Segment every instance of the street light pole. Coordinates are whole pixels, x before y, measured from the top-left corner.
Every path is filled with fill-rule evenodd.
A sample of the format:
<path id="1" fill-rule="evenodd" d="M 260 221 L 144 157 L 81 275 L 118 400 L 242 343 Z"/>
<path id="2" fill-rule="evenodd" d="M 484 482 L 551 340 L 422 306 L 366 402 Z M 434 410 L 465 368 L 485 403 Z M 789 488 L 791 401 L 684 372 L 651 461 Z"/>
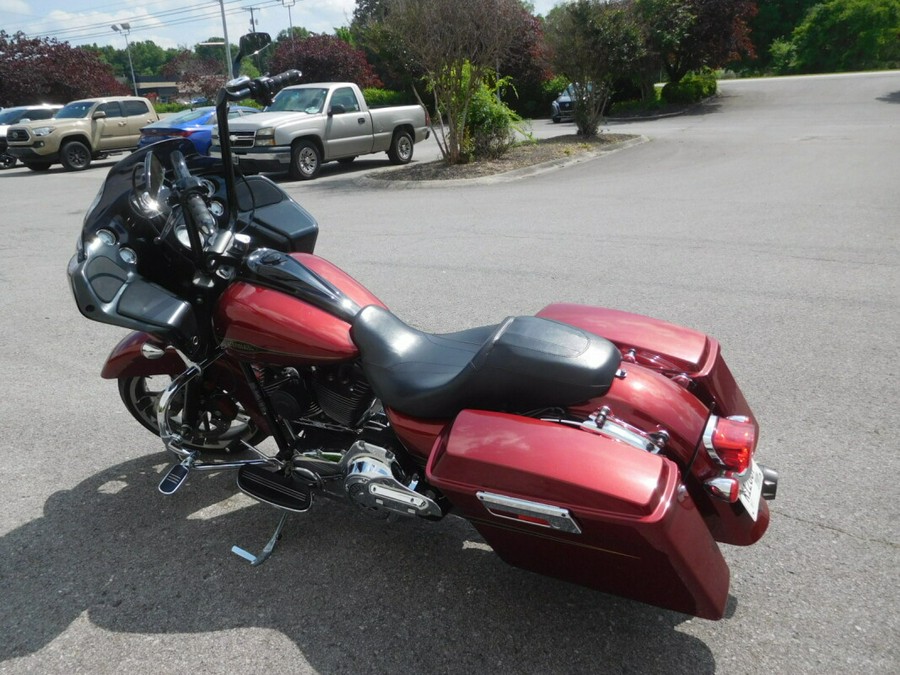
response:
<path id="1" fill-rule="evenodd" d="M 219 0 L 223 26 L 223 30 L 225 47 L 226 71 L 228 75 L 228 79 L 230 80 L 234 79 L 233 65 L 232 63 L 230 47 L 230 43 L 227 30 L 227 25 L 224 4 L 224 0 Z"/>
<path id="2" fill-rule="evenodd" d="M 120 24 L 112 24 L 111 27 L 115 32 L 123 34 L 126 44 L 126 49 L 135 97 L 139 95 L 138 88 L 135 76 L 132 59 L 130 53 L 130 44 L 128 38 L 130 31 L 130 23 L 124 22 Z"/>

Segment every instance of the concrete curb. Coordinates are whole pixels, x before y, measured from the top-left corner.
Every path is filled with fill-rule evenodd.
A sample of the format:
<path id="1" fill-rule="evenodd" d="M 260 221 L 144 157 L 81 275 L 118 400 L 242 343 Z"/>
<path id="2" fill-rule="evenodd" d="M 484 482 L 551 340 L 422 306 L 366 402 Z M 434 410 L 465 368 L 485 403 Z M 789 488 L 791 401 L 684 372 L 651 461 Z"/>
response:
<path id="1" fill-rule="evenodd" d="M 413 181 L 381 179 L 364 176 L 349 181 L 358 186 L 369 188 L 379 187 L 385 189 L 411 189 L 481 185 L 486 185 L 509 182 L 570 166 L 609 154 L 649 141 L 648 137 L 641 135 L 634 138 L 611 144 L 600 150 L 580 154 L 574 157 L 553 160 L 497 174 L 475 178 Z M 395 169 L 392 167 L 378 170 L 378 173 L 388 173 Z"/>

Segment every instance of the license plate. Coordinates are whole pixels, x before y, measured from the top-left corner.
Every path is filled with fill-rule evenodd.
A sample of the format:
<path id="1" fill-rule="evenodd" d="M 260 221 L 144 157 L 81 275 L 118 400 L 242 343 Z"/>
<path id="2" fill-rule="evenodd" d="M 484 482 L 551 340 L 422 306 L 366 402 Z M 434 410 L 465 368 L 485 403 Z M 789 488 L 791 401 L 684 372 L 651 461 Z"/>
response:
<path id="1" fill-rule="evenodd" d="M 751 461 L 751 466 L 749 470 L 750 474 L 746 480 L 741 486 L 739 496 L 740 501 L 755 522 L 757 518 L 763 483 L 763 472 L 755 461 Z"/>

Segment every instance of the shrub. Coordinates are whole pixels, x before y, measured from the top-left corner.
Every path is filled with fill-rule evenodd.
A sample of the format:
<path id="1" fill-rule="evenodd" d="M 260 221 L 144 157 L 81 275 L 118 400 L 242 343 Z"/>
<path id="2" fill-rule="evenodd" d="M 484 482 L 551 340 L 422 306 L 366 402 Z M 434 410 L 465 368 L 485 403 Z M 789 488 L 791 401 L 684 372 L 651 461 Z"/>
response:
<path id="1" fill-rule="evenodd" d="M 466 122 L 466 135 L 464 147 L 465 152 L 474 159 L 497 158 L 503 155 L 516 140 L 516 132 L 524 132 L 521 117 L 501 100 L 499 93 L 508 85 L 507 78 L 502 78 L 492 87 L 483 82 L 472 98 Z"/>
<path id="2" fill-rule="evenodd" d="M 363 94 L 366 102 L 370 108 L 389 106 L 415 104 L 417 102 L 413 93 L 405 91 L 400 91 L 377 88 L 365 88 Z"/>
<path id="3" fill-rule="evenodd" d="M 715 94 L 717 90 L 717 83 L 714 71 L 706 70 L 699 73 L 689 73 L 677 83 L 669 82 L 662 88 L 662 97 L 665 102 L 681 104 L 698 102 Z"/>
<path id="4" fill-rule="evenodd" d="M 549 114 L 551 107 L 551 103 L 565 90 L 569 83 L 569 79 L 564 76 L 558 75 L 546 81 L 542 84 L 542 110 L 545 115 Z"/>
<path id="5" fill-rule="evenodd" d="M 187 109 L 189 105 L 181 103 L 166 103 L 154 102 L 153 104 L 157 114 L 162 114 L 175 113 Z"/>

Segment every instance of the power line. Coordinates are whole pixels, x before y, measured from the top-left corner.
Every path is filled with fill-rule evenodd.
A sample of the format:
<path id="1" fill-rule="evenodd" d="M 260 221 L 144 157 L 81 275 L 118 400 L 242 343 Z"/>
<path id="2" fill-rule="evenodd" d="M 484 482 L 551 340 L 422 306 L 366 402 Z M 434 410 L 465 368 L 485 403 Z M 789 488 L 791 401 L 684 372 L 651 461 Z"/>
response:
<path id="1" fill-rule="evenodd" d="M 152 30 L 157 31 L 172 27 L 211 20 L 221 16 L 220 6 L 217 2 L 202 8 L 184 8 L 165 11 L 128 19 L 134 33 Z M 93 38 L 109 36 L 109 24 L 104 21 L 83 24 L 53 31 L 30 34 L 27 37 L 53 37 L 61 41 L 85 41 Z M 233 6 L 225 10 L 225 15 L 234 16 L 239 14 L 248 8 L 239 5 L 249 0 L 225 0 L 224 4 Z M 279 0 L 254 0 L 263 5 L 252 8 L 256 10 L 263 8 L 278 6 Z M 118 7 L 118 3 L 102 7 Z"/>

